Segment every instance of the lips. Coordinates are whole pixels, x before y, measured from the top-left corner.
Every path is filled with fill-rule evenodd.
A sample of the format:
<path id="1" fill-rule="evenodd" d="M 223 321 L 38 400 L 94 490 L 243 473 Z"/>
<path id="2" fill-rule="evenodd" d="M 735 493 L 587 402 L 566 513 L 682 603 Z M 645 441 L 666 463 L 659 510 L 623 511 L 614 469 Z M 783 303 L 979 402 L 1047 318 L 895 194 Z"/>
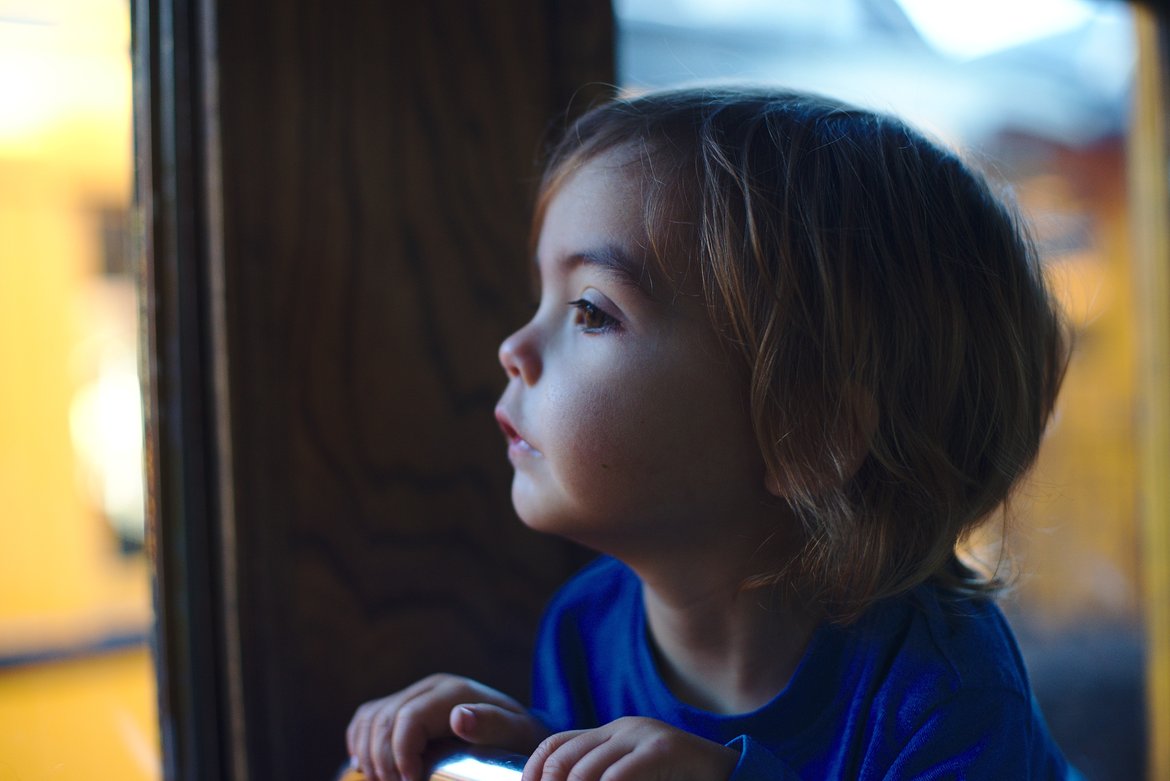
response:
<path id="1" fill-rule="evenodd" d="M 541 455 L 539 451 L 520 435 L 503 409 L 497 408 L 495 414 L 500 427 L 509 445 L 509 456 L 524 455 Z"/>

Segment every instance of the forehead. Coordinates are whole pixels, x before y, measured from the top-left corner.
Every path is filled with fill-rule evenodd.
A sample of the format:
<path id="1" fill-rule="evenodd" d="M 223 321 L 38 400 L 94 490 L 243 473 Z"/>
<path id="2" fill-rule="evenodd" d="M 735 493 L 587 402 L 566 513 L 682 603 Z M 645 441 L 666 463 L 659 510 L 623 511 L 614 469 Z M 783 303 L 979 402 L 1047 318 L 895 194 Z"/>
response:
<path id="1" fill-rule="evenodd" d="M 651 164 L 644 154 L 631 147 L 621 147 L 594 155 L 552 182 L 542 199 L 542 209 L 537 215 L 535 251 L 538 270 L 547 269 L 557 260 L 567 260 L 570 267 L 578 260 L 601 257 L 622 262 L 599 264 L 618 269 L 648 297 L 667 303 L 675 301 L 680 293 L 690 296 L 701 294 L 697 275 L 693 274 L 683 224 L 663 197 L 661 182 L 650 183 Z"/>
<path id="2" fill-rule="evenodd" d="M 589 159 L 566 174 L 546 196 L 536 249 L 538 262 L 549 261 L 559 256 L 589 249 L 591 245 L 618 245 L 632 258 L 644 259 L 647 242 L 642 181 L 636 162 L 629 153 L 610 151 Z"/>

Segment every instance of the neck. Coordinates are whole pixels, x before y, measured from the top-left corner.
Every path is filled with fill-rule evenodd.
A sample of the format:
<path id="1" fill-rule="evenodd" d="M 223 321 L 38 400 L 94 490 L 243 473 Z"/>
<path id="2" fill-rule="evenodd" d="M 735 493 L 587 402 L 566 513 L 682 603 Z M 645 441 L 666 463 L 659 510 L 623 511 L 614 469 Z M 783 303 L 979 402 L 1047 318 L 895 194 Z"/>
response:
<path id="1" fill-rule="evenodd" d="M 663 678 L 676 697 L 690 705 L 716 713 L 744 713 L 757 709 L 772 699 L 788 684 L 817 623 L 815 611 L 776 588 L 743 589 L 744 580 L 760 571 L 759 549 L 728 551 L 730 546 L 660 552 L 644 561 L 628 562 L 642 579 L 649 634 Z M 795 552 L 770 546 L 774 566 L 781 566 Z M 755 563 L 755 571 L 748 566 L 726 566 L 726 562 Z"/>

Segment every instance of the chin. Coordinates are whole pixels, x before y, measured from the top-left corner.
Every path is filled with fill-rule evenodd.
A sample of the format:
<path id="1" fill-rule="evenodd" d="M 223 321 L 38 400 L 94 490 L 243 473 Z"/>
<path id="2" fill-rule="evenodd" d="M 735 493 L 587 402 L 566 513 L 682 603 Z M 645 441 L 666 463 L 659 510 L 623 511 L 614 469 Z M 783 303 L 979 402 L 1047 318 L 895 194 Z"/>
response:
<path id="1" fill-rule="evenodd" d="M 547 510 L 542 504 L 538 497 L 533 496 L 514 483 L 512 493 L 512 503 L 515 513 L 523 524 L 532 530 L 543 533 L 557 533 L 556 525 Z"/>
<path id="2" fill-rule="evenodd" d="M 528 528 L 538 533 L 555 535 L 565 537 L 569 536 L 567 527 L 572 526 L 561 519 L 547 516 L 548 514 L 537 512 L 530 508 L 518 503 L 514 502 L 513 505 L 517 515 L 522 523 Z"/>
<path id="3" fill-rule="evenodd" d="M 587 541 L 591 536 L 588 529 L 583 528 L 580 519 L 562 509 L 550 508 L 537 501 L 533 497 L 520 495 L 513 491 L 513 507 L 520 521 L 528 528 L 538 533 L 556 536 L 592 548 L 596 548 Z"/>
<path id="4" fill-rule="evenodd" d="M 567 519 L 566 507 L 558 492 L 551 490 L 545 482 L 536 480 L 518 469 L 514 476 L 511 489 L 512 505 L 519 519 L 528 527 L 541 533 L 558 533 L 559 528 Z"/>

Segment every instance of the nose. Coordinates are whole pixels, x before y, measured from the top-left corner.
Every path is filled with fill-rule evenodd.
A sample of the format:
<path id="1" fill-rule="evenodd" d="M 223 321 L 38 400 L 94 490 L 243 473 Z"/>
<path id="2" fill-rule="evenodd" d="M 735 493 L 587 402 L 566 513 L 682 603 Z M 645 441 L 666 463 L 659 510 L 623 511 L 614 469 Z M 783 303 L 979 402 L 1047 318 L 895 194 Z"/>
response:
<path id="1" fill-rule="evenodd" d="M 532 385 L 539 379 L 542 368 L 538 339 L 531 322 L 506 338 L 499 347 L 499 360 L 509 378 L 519 378 L 527 385 Z"/>

